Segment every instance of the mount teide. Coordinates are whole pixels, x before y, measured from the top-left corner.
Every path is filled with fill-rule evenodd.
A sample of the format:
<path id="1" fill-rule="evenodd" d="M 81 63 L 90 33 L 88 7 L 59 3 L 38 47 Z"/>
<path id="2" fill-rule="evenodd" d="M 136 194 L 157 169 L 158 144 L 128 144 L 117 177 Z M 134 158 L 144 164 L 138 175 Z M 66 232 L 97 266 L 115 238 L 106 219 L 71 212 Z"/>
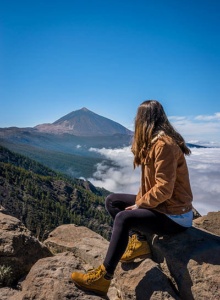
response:
<path id="1" fill-rule="evenodd" d="M 77 136 L 89 136 L 87 137 L 96 136 L 108 136 L 116 134 L 120 134 L 131 135 L 132 132 L 118 123 L 97 114 L 91 111 L 84 107 L 84 108 L 72 112 L 68 114 L 51 124 L 42 124 L 35 127 L 36 131 L 57 134 L 71 134 Z"/>
<path id="2" fill-rule="evenodd" d="M 85 108 L 82 109 L 74 111 L 68 114 L 51 124 L 40 124 L 33 128 L 19 128 L 15 127 L 5 128 L 0 128 L 0 144 L 17 153 L 24 155 L 41 163 L 56 171 L 70 175 L 73 177 L 82 177 L 87 178 L 91 177 L 96 169 L 96 164 L 102 162 L 105 158 L 100 154 L 89 149 L 92 148 L 119 148 L 131 145 L 132 136 L 132 132 L 118 123 L 97 114 Z"/>

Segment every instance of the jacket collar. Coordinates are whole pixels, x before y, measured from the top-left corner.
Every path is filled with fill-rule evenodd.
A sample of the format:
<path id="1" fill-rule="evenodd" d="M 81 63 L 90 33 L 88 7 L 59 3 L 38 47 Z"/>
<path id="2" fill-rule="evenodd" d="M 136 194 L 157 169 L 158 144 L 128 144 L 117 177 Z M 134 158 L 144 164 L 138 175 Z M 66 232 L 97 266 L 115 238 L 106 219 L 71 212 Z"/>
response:
<path id="1" fill-rule="evenodd" d="M 151 140 L 151 144 L 155 143 L 159 138 L 165 135 L 165 132 L 161 130 L 162 131 L 159 131 L 155 137 Z"/>

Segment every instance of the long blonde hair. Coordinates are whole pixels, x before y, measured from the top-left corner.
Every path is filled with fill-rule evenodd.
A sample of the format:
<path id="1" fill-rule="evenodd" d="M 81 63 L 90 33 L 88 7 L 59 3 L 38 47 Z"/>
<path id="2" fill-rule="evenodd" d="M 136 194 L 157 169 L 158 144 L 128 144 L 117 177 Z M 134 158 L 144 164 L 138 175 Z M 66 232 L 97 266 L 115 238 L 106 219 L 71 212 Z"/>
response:
<path id="1" fill-rule="evenodd" d="M 147 151 L 151 148 L 153 138 L 161 131 L 166 135 L 170 136 L 179 146 L 185 155 L 189 155 L 191 152 L 189 148 L 187 147 L 185 142 L 183 138 L 174 128 L 169 121 L 166 115 L 162 106 L 158 101 L 154 100 L 147 100 L 142 103 L 138 108 L 137 113 L 135 119 L 135 129 L 133 141 L 132 146 L 132 151 L 134 155 L 134 167 L 139 166 L 143 161 L 146 156 Z"/>

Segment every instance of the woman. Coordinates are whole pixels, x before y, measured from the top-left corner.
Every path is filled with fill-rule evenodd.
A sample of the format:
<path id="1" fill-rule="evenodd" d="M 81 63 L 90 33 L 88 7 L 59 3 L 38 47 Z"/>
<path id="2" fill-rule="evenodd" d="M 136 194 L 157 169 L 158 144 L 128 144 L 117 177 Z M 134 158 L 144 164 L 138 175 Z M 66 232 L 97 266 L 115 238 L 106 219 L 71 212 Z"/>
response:
<path id="1" fill-rule="evenodd" d="M 137 258 L 144 257 L 150 253 L 149 247 L 145 238 L 145 234 L 152 232 L 158 234 L 173 234 L 181 232 L 185 230 L 192 225 L 192 194 L 189 179 L 188 169 L 186 163 L 185 156 L 191 153 L 190 149 L 187 147 L 183 138 L 173 127 L 169 122 L 162 106 L 158 101 L 152 100 L 145 101 L 139 106 L 135 120 L 135 129 L 132 147 L 132 151 L 134 155 L 134 168 L 140 166 L 141 168 L 141 182 L 139 191 L 137 195 L 123 194 L 111 194 L 106 199 L 106 208 L 114 220 L 112 235 L 107 253 L 103 264 L 96 269 L 84 274 L 77 272 L 72 273 L 71 277 L 75 284 L 80 288 L 94 292 L 101 295 L 106 295 L 109 287 L 116 267 L 119 261 L 124 262 L 130 262 Z"/>

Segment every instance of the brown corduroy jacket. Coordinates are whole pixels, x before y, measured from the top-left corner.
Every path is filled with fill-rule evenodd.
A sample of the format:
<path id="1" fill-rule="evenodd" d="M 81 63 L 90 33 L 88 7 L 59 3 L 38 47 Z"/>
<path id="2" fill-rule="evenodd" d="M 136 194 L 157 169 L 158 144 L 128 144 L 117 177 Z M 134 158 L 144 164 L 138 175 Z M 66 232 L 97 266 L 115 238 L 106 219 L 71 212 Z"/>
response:
<path id="1" fill-rule="evenodd" d="M 148 153 L 144 162 L 142 165 L 142 169 L 141 186 L 138 194 L 136 198 L 136 204 L 141 208 L 154 209 L 162 213 L 174 215 L 182 214 L 188 212 L 192 209 L 192 200 L 193 198 L 189 180 L 189 175 L 185 157 L 179 146 L 168 136 L 162 134 L 157 137 Z"/>

